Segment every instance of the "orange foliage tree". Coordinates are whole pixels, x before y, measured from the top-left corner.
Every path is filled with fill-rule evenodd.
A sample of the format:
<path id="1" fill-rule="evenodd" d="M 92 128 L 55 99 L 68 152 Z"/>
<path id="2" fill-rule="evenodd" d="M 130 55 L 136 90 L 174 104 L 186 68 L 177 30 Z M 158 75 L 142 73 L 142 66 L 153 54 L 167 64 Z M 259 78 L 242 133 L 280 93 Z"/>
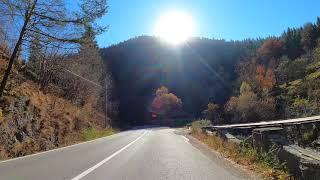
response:
<path id="1" fill-rule="evenodd" d="M 275 77 L 274 72 L 271 68 L 267 68 L 261 65 L 258 65 L 256 68 L 256 74 L 255 79 L 256 77 L 257 85 L 264 91 L 270 91 L 276 83 L 276 81 Z"/>
<path id="2" fill-rule="evenodd" d="M 168 115 L 172 114 L 176 112 L 180 112 L 182 109 L 182 102 L 180 98 L 179 98 L 174 94 L 169 92 L 168 88 L 162 86 L 156 90 L 156 96 L 153 101 L 152 104 L 152 109 L 153 111 L 163 115 Z"/>

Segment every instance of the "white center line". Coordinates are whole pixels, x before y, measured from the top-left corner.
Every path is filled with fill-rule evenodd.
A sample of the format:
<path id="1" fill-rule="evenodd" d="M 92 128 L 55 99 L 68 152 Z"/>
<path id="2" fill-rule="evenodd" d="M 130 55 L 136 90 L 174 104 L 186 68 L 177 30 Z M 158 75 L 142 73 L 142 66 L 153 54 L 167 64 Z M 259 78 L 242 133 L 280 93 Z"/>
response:
<path id="1" fill-rule="evenodd" d="M 150 132 L 148 131 L 146 131 L 136 139 L 119 150 L 114 153 L 108 157 L 104 159 L 95 165 L 85 171 L 73 178 L 70 180 L 79 180 L 81 179 L 105 163 L 120 153 L 136 142 L 140 139 L 148 133 L 146 132 Z"/>

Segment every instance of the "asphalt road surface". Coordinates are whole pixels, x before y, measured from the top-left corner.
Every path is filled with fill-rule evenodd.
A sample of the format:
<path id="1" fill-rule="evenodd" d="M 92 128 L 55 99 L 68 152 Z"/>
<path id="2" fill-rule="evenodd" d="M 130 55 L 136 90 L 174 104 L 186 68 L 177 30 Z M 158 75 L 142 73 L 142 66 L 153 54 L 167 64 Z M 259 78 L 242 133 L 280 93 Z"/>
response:
<path id="1" fill-rule="evenodd" d="M 188 138 L 177 133 L 178 130 L 167 128 L 150 128 L 146 129 L 139 129 L 122 132 L 115 135 L 84 143 L 46 152 L 20 158 L 0 162 L 0 180 L 58 180 L 62 179 L 69 180 L 152 180 L 186 180 L 191 179 L 200 180 L 249 179 L 249 177 L 234 168 L 227 165 L 219 158 L 210 155 L 204 150 L 193 145 Z"/>

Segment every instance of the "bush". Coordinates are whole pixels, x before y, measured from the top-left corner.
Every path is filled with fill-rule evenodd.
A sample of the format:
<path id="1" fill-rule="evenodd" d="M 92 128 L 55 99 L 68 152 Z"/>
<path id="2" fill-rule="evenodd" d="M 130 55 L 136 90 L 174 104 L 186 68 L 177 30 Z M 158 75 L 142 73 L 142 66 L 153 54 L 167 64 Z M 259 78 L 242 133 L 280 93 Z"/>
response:
<path id="1" fill-rule="evenodd" d="M 206 109 L 201 113 L 204 115 L 206 119 L 210 120 L 213 124 L 219 124 L 223 123 L 222 114 L 220 108 L 220 106 L 218 104 L 210 103 L 207 105 L 207 109 Z"/>
<path id="2" fill-rule="evenodd" d="M 287 171 L 285 165 L 285 163 L 281 163 L 278 157 L 279 148 L 277 146 L 273 145 L 269 150 L 268 152 L 260 154 L 259 155 L 258 157 L 260 162 L 262 166 L 270 167 L 275 170 L 280 170 Z"/>
<path id="3" fill-rule="evenodd" d="M 191 124 L 192 130 L 200 130 L 200 128 L 204 126 L 208 126 L 212 125 L 210 120 L 203 119 L 201 120 L 197 120 L 192 122 Z"/>
<path id="4" fill-rule="evenodd" d="M 211 148 L 221 153 L 225 157 L 232 160 L 237 163 L 243 165 L 247 166 L 251 169 L 253 169 L 257 172 L 262 174 L 267 177 L 273 177 L 276 179 L 289 179 L 291 178 L 286 169 L 285 164 L 281 163 L 280 162 L 277 156 L 278 148 L 274 146 L 266 153 L 259 154 L 252 146 L 252 144 L 247 142 L 243 142 L 239 144 L 224 140 L 217 136 L 209 136 L 205 134 L 198 131 L 193 131 L 192 134 L 194 137 L 208 145 Z M 196 121 L 196 125 L 205 121 Z"/>

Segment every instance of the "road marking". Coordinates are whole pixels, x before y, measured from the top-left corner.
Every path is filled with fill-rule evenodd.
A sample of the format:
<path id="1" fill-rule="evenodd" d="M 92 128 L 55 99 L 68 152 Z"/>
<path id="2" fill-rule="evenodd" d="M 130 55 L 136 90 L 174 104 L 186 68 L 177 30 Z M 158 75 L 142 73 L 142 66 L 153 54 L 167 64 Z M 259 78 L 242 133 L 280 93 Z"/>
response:
<path id="1" fill-rule="evenodd" d="M 189 139 L 182 135 L 182 136 L 186 142 L 189 142 Z"/>
<path id="2" fill-rule="evenodd" d="M 136 139 L 119 150 L 114 153 L 108 157 L 104 159 L 95 165 L 85 171 L 73 178 L 70 180 L 79 180 L 81 179 L 105 163 L 110 160 L 117 155 L 129 147 L 140 139 L 148 133 L 150 131 L 146 131 Z"/>
<path id="3" fill-rule="evenodd" d="M 34 156 L 36 156 L 57 151 L 58 151 L 70 148 L 85 144 L 89 144 L 93 142 L 102 141 L 102 140 L 111 138 L 115 136 L 116 135 L 121 134 L 119 133 L 113 135 L 100 138 L 88 141 L 82 142 L 67 146 L 63 147 L 61 147 L 53 149 L 46 151 L 44 151 L 28 155 L 15 158 L 5 160 L 1 161 L 0 160 L 0 164 L 9 162 L 23 159 L 30 158 Z"/>

